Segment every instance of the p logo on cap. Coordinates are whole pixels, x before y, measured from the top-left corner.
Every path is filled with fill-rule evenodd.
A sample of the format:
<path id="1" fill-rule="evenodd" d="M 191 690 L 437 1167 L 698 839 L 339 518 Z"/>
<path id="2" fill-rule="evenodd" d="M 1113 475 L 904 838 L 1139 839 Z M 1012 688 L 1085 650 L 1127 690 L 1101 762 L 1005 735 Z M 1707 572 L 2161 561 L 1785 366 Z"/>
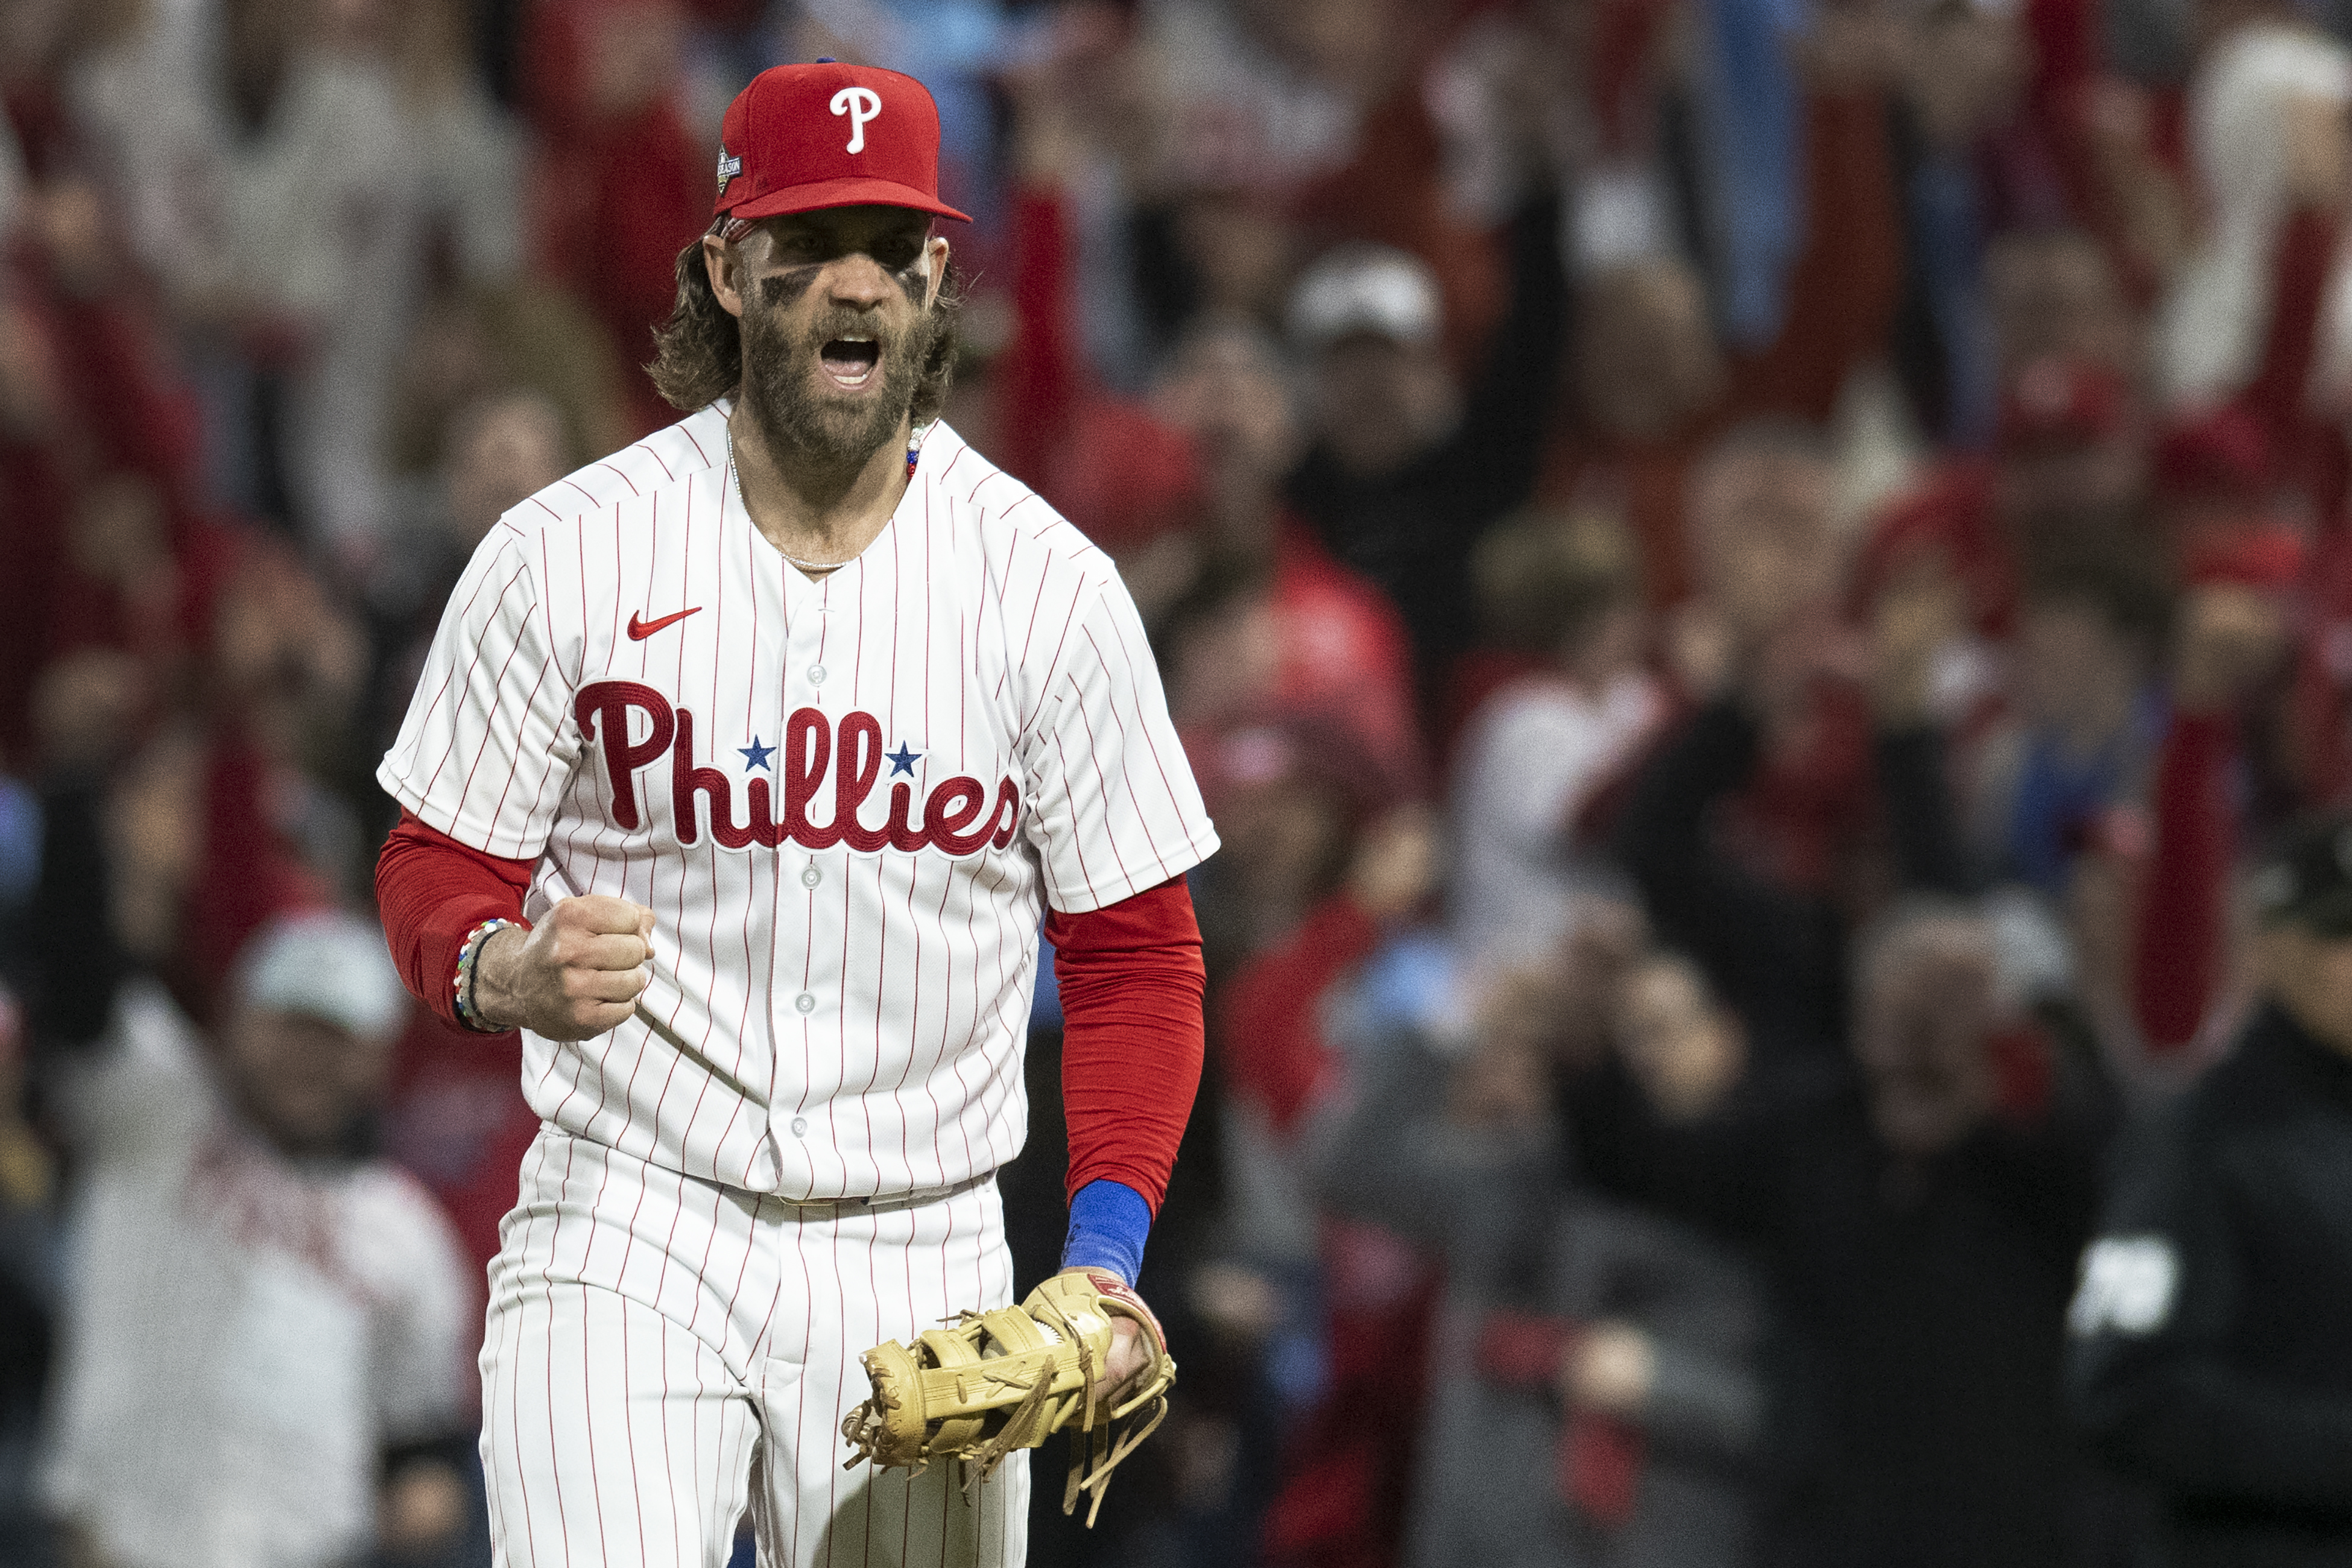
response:
<path id="1" fill-rule="evenodd" d="M 842 89 L 833 96 L 830 106 L 832 114 L 850 116 L 852 131 L 845 150 L 853 155 L 865 150 L 865 125 L 881 113 L 881 101 L 878 95 L 869 89 L 853 86 Z"/>
<path id="2" fill-rule="evenodd" d="M 939 194 L 940 123 L 936 104 L 921 82 L 897 71 L 826 61 L 772 68 L 756 77 L 729 106 L 721 128 L 720 186 L 713 216 L 749 221 L 780 215 L 855 205 L 893 205 L 969 222 L 966 215 L 942 203 Z"/>

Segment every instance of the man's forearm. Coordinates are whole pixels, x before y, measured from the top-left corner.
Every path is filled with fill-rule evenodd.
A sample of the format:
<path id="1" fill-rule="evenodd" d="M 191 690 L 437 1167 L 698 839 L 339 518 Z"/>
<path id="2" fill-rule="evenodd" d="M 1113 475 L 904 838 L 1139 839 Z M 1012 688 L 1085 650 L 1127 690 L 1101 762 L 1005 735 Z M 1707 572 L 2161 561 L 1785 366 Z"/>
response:
<path id="1" fill-rule="evenodd" d="M 1104 1254 L 1082 1258 L 1066 1249 L 1065 1262 L 1097 1262 L 1125 1269 L 1140 1262 L 1139 1222 L 1146 1226 L 1164 1194 L 1200 1078 L 1203 1054 L 1202 971 L 1198 931 L 1184 882 L 1177 879 L 1097 911 L 1049 916 L 1046 936 L 1054 942 L 1065 1022 L 1064 1100 L 1071 1146 L 1067 1189 L 1073 1195 L 1071 1244 Z"/>
<path id="2" fill-rule="evenodd" d="M 377 900 L 389 947 L 408 989 L 446 1022 L 460 1026 L 453 984 L 466 936 L 486 920 L 520 920 L 532 863 L 488 856 L 449 838 L 405 812 L 380 854 L 376 874 Z"/>

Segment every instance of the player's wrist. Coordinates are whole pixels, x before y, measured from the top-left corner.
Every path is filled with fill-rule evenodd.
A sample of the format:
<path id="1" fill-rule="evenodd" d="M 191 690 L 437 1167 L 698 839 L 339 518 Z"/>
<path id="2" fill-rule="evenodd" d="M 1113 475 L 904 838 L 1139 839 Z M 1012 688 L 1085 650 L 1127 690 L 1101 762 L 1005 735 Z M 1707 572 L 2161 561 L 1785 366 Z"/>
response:
<path id="1" fill-rule="evenodd" d="M 530 927 L 509 921 L 482 933 L 469 946 L 471 973 L 466 975 L 459 1014 L 472 1013 L 471 1026 L 485 1032 L 502 1032 L 528 1023 L 528 1008 L 517 986 L 522 950 L 529 938 Z M 461 971 L 467 967 L 461 959 Z"/>
<path id="2" fill-rule="evenodd" d="M 1153 1215 L 1148 1201 L 1126 1184 L 1108 1178 L 1096 1178 L 1072 1194 L 1060 1271 L 1107 1269 L 1131 1287 L 1139 1276 Z"/>

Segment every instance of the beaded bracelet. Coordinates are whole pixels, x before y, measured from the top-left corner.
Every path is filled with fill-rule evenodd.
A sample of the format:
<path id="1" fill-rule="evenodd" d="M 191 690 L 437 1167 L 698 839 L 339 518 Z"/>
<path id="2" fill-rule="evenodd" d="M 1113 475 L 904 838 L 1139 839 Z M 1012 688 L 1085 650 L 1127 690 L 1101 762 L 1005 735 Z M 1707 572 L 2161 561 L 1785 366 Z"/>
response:
<path id="1" fill-rule="evenodd" d="M 517 921 L 501 917 L 485 921 L 470 931 L 463 942 L 453 982 L 455 1010 L 460 1023 L 471 1031 L 490 1034 L 504 1033 L 505 1029 L 484 1019 L 478 1010 L 475 994 L 478 958 L 488 937 L 500 929 L 520 924 Z"/>

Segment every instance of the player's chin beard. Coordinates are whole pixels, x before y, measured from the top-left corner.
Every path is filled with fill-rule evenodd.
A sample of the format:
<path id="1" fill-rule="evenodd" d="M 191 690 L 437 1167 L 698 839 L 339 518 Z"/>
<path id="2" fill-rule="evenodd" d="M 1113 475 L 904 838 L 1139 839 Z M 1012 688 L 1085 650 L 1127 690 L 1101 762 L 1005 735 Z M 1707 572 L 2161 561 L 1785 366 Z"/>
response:
<path id="1" fill-rule="evenodd" d="M 873 334 L 877 329 L 872 321 L 845 315 L 822 319 L 802 336 L 790 336 L 780 322 L 780 309 L 747 310 L 742 318 L 746 367 L 740 398 L 762 437 L 780 459 L 845 475 L 861 468 L 881 446 L 891 441 L 910 410 L 931 328 L 928 316 L 910 331 L 884 335 L 875 374 L 881 378 L 878 395 L 835 399 L 823 394 L 819 363 L 824 343 L 850 333 Z"/>

